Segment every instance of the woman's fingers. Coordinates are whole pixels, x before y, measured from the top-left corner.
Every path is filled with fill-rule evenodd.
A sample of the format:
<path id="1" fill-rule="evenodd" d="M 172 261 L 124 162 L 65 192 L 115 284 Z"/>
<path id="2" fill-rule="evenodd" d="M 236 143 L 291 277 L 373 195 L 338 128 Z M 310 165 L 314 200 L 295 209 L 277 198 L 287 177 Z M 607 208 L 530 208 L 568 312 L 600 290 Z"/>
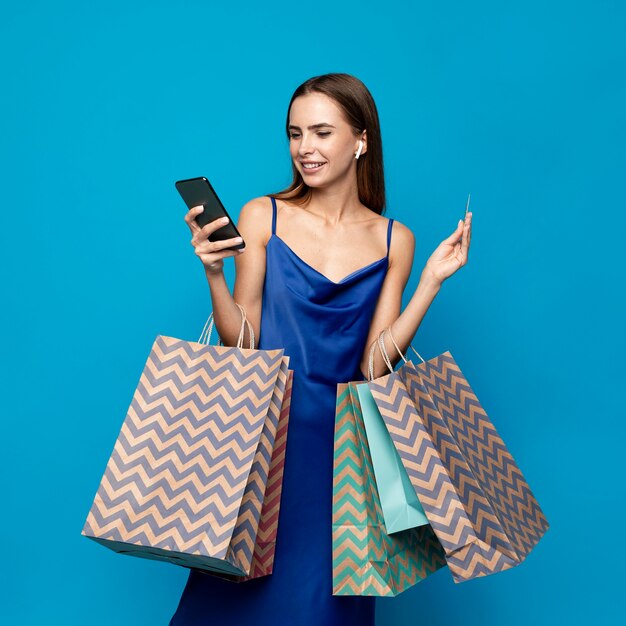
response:
<path id="1" fill-rule="evenodd" d="M 195 253 L 201 260 L 204 265 L 211 265 L 220 262 L 225 258 L 235 256 L 244 251 L 242 250 L 226 250 L 219 253 L 219 255 L 211 253 L 202 253 L 196 249 Z"/>
<path id="2" fill-rule="evenodd" d="M 228 239 L 215 241 L 203 241 L 195 245 L 196 250 L 202 253 L 218 252 L 235 246 L 242 242 L 242 237 L 236 237 Z"/>
<path id="3" fill-rule="evenodd" d="M 195 219 L 204 209 L 203 205 L 199 205 L 191 208 L 185 215 L 185 221 L 190 228 L 193 235 L 200 230 L 200 226 L 198 224 Z"/>
<path id="4" fill-rule="evenodd" d="M 235 256 L 243 253 L 245 248 L 233 249 L 233 247 L 242 243 L 242 237 L 236 237 L 224 240 L 210 241 L 211 234 L 225 226 L 230 220 L 226 217 L 211 221 L 202 227 L 197 223 L 196 218 L 205 209 L 201 204 L 189 209 L 185 216 L 185 220 L 192 233 L 191 244 L 194 248 L 194 252 L 201 260 L 206 269 L 212 273 L 222 272 L 224 258 Z"/>
<path id="5" fill-rule="evenodd" d="M 464 222 L 462 237 L 460 248 L 460 258 L 461 265 L 465 265 L 467 261 L 468 255 L 471 236 L 471 213 L 469 213 Z"/>
<path id="6" fill-rule="evenodd" d="M 468 250 L 471 237 L 471 232 L 472 214 L 468 212 L 468 216 L 466 217 L 463 232 L 463 244 L 464 250 Z"/>
<path id="7" fill-rule="evenodd" d="M 194 252 L 201 260 L 204 265 L 212 271 L 221 271 L 223 264 L 223 259 L 242 254 L 246 248 L 233 249 L 232 247 L 238 244 L 243 240 L 239 237 L 216 241 L 204 241 L 194 246 Z"/>
<path id="8" fill-rule="evenodd" d="M 461 236 L 463 232 L 463 228 L 462 227 L 463 221 L 459 220 L 457 227 L 453 233 L 442 242 L 450 245 L 454 245 L 458 241 Z"/>
<path id="9" fill-rule="evenodd" d="M 213 220 L 201 228 L 196 220 L 197 216 L 204 211 L 204 207 L 201 205 L 193 207 L 185 214 L 185 220 L 194 235 L 200 232 L 208 236 L 213 232 L 224 226 L 228 223 L 229 219 L 225 217 Z"/>
<path id="10" fill-rule="evenodd" d="M 193 246 L 203 243 L 208 240 L 211 234 L 223 227 L 228 223 L 229 219 L 225 217 L 218 219 L 212 221 L 201 228 L 197 227 L 194 232 L 191 242 Z"/>

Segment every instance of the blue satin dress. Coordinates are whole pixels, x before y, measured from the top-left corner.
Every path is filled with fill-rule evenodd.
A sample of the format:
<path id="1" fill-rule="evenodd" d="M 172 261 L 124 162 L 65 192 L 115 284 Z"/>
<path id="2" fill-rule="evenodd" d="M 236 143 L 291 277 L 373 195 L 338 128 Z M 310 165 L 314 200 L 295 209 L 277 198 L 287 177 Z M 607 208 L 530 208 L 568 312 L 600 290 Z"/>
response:
<path id="1" fill-rule="evenodd" d="M 231 625 L 236 626 L 373 626 L 375 618 L 375 598 L 363 596 L 332 596 L 332 489 L 334 424 L 337 383 L 363 379 L 360 364 L 374 311 L 388 267 L 389 247 L 393 220 L 388 220 L 386 256 L 334 282 L 302 260 L 276 233 L 276 202 L 271 198 L 273 212 L 271 237 L 266 248 L 266 273 L 264 285 L 259 348 L 267 349 L 284 348 L 294 372 L 284 474 L 274 567 L 272 575 L 240 583 L 232 582 L 191 570 L 177 609 L 169 626 Z"/>

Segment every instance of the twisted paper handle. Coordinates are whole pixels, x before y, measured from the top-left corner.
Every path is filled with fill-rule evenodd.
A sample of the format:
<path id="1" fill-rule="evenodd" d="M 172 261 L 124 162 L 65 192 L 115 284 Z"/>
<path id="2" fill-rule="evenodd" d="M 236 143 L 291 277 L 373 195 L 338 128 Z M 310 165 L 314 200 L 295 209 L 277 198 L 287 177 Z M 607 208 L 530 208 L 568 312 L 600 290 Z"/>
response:
<path id="1" fill-rule="evenodd" d="M 236 303 L 240 310 L 242 315 L 242 320 L 240 332 L 238 338 L 236 347 L 242 348 L 245 334 L 244 331 L 246 323 L 248 328 L 250 337 L 250 341 L 249 345 L 250 349 L 254 349 L 255 341 L 254 330 L 246 315 L 245 310 L 239 303 Z M 197 343 L 210 344 L 214 323 L 214 317 L 212 311 L 206 322 Z M 218 345 L 222 345 L 222 340 L 218 337 Z"/>
<path id="2" fill-rule="evenodd" d="M 393 373 L 394 369 L 386 349 L 384 342 L 384 333 L 388 332 L 392 342 L 398 353 L 405 363 L 408 362 L 405 356 L 401 351 L 394 338 L 391 332 L 391 327 L 390 327 L 381 331 L 376 341 L 372 345 L 370 349 L 368 361 L 368 375 L 370 381 L 374 379 L 374 372 L 373 365 L 374 351 L 377 345 L 378 346 L 384 361 L 390 371 Z M 412 345 L 408 345 L 415 353 L 422 362 L 426 362 L 413 347 Z"/>

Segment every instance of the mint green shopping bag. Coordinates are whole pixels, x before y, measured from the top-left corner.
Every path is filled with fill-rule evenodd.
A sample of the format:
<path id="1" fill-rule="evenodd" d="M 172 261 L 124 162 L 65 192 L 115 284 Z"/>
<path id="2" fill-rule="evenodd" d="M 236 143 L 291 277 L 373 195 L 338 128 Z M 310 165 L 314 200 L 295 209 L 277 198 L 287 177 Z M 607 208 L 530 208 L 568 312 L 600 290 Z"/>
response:
<path id="1" fill-rule="evenodd" d="M 362 411 L 368 446 L 371 456 L 387 534 L 429 524 L 421 504 L 400 457 L 393 442 L 367 383 L 355 384 Z"/>

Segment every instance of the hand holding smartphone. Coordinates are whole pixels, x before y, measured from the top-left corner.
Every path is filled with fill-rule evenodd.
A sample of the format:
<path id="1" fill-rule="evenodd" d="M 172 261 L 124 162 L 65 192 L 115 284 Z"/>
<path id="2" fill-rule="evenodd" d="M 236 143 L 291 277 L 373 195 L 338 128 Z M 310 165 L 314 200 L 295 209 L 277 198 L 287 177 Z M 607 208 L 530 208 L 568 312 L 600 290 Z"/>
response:
<path id="1" fill-rule="evenodd" d="M 178 181 L 174 184 L 189 209 L 201 205 L 205 208 L 195 219 L 200 228 L 218 219 L 225 217 L 229 220 L 227 224 L 210 234 L 208 240 L 212 242 L 221 241 L 241 236 L 216 193 L 206 177 L 199 177 Z M 226 249 L 239 249 L 245 247 L 243 239 L 241 243 L 231 246 Z"/>
<path id="2" fill-rule="evenodd" d="M 242 253 L 245 243 L 209 182 L 205 177 L 199 177 L 177 181 L 175 185 L 189 209 L 185 219 L 193 235 L 191 242 L 197 255 L 201 260 L 208 272 L 216 273 L 223 268 L 223 259 L 228 256 L 235 256 Z"/>

